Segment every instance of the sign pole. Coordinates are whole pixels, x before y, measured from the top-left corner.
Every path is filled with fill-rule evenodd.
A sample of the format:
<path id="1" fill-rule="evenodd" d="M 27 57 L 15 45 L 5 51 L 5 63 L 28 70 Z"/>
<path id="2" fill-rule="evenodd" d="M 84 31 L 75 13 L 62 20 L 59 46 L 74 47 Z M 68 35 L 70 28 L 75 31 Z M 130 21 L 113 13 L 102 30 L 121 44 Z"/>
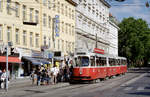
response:
<path id="1" fill-rule="evenodd" d="M 8 90 L 8 45 L 5 47 L 7 48 L 6 55 L 6 93 Z"/>

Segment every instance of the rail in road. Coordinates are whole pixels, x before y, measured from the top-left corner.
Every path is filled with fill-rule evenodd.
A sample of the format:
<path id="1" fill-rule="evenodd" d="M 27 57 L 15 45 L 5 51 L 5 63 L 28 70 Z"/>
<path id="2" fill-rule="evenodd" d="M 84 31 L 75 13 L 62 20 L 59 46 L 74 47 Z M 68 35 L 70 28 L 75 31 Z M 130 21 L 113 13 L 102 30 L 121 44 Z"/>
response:
<path id="1" fill-rule="evenodd" d="M 89 91 L 90 92 L 97 91 L 97 89 L 103 91 L 106 89 L 110 89 L 117 86 L 120 86 L 127 81 L 128 81 L 139 76 L 143 70 L 140 70 L 142 71 L 136 69 L 136 72 L 135 73 L 131 72 L 133 70 L 131 70 L 123 76 L 119 76 L 112 79 L 106 80 L 107 81 L 102 81 L 98 83 L 92 84 L 79 84 L 71 85 L 67 83 L 60 83 L 56 85 L 44 86 L 30 86 L 24 87 L 13 89 L 9 91 L 7 92 L 9 93 L 1 92 L 0 93 L 0 97 L 5 97 L 3 96 L 10 97 L 27 97 L 31 96 L 40 97 L 45 97 L 49 95 L 53 96 L 58 95 L 61 97 L 61 94 L 71 95 L 66 92 L 68 91 L 73 94 L 75 95 L 77 92 L 78 90 L 78 93 L 82 93 L 87 91 L 88 89 Z M 144 72 L 148 72 L 147 70 Z M 58 94 L 59 92 L 60 94 L 60 95 Z"/>

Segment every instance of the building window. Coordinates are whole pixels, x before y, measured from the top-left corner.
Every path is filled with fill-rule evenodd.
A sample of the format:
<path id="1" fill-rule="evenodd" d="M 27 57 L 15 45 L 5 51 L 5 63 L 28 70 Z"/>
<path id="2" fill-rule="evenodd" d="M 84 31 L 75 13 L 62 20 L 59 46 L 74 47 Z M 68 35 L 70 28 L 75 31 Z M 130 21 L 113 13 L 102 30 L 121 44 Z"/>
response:
<path id="1" fill-rule="evenodd" d="M 54 50 L 56 46 L 56 44 L 55 46 L 56 40 L 54 40 Z"/>
<path id="2" fill-rule="evenodd" d="M 23 5 L 23 20 L 26 20 L 26 7 L 27 6 Z"/>
<path id="3" fill-rule="evenodd" d="M 19 17 L 19 8 L 20 6 L 18 2 L 15 3 L 16 7 L 16 17 Z"/>
<path id="4" fill-rule="evenodd" d="M 6 7 L 7 11 L 7 14 L 11 14 L 10 9 L 10 0 L 7 0 L 7 9 Z"/>
<path id="5" fill-rule="evenodd" d="M 7 27 L 7 41 L 11 41 L 11 27 Z"/>
<path id="6" fill-rule="evenodd" d="M 39 34 L 36 34 L 36 38 L 35 41 L 36 47 L 39 47 Z"/>
<path id="7" fill-rule="evenodd" d="M 68 52 L 68 44 L 66 40 L 66 52 Z"/>
<path id="8" fill-rule="evenodd" d="M 51 5 L 50 0 L 48 0 L 48 9 L 51 9 Z"/>
<path id="9" fill-rule="evenodd" d="M 3 36 L 2 31 L 2 25 L 0 25 L 0 40 L 2 40 L 2 34 Z"/>
<path id="10" fill-rule="evenodd" d="M 64 22 L 62 22 L 62 32 L 64 32 Z"/>
<path id="11" fill-rule="evenodd" d="M 49 49 L 51 45 L 51 41 L 49 37 L 49 44 L 48 42 Z"/>
<path id="12" fill-rule="evenodd" d="M 74 26 L 72 26 L 72 33 L 73 37 L 75 32 L 74 31 Z"/>
<path id="13" fill-rule="evenodd" d="M 65 27 L 66 25 L 66 33 L 68 33 L 68 24 L 66 23 Z"/>
<path id="14" fill-rule="evenodd" d="M 39 11 L 37 9 L 35 12 L 35 20 L 38 25 L 39 22 Z"/>
<path id="15" fill-rule="evenodd" d="M 69 17 L 71 20 L 71 8 L 69 8 Z"/>
<path id="16" fill-rule="evenodd" d="M 62 50 L 64 53 L 64 40 L 62 40 Z"/>
<path id="17" fill-rule="evenodd" d="M 74 10 L 72 10 L 72 18 L 74 21 Z"/>
<path id="18" fill-rule="evenodd" d="M 43 0 L 43 5 L 46 6 L 47 4 L 47 0 Z"/>
<path id="19" fill-rule="evenodd" d="M 67 17 L 68 13 L 68 9 L 66 5 L 65 7 L 65 14 Z"/>
<path id="20" fill-rule="evenodd" d="M 60 13 L 60 2 L 58 2 L 57 7 L 57 12 Z"/>
<path id="21" fill-rule="evenodd" d="M 16 44 L 17 44 L 21 43 L 19 41 L 20 36 L 19 38 L 19 29 L 14 30 L 16 31 L 16 42 L 15 40 Z"/>
<path id="22" fill-rule="evenodd" d="M 50 29 L 51 27 L 51 17 L 49 15 L 48 20 L 48 25 Z"/>
<path id="23" fill-rule="evenodd" d="M 74 43 L 72 43 L 72 52 L 74 52 Z"/>
<path id="24" fill-rule="evenodd" d="M 33 22 L 33 8 L 30 8 L 30 22 Z"/>
<path id="25" fill-rule="evenodd" d="M 25 31 L 23 31 L 23 45 L 27 45 L 27 32 Z"/>
<path id="26" fill-rule="evenodd" d="M 58 39 L 58 51 L 60 48 L 60 41 Z"/>
<path id="27" fill-rule="evenodd" d="M 33 32 L 30 32 L 30 46 L 33 47 Z"/>
<path id="28" fill-rule="evenodd" d="M 71 24 L 69 24 L 69 34 L 71 35 L 72 34 L 71 31 Z"/>
<path id="29" fill-rule="evenodd" d="M 2 11 L 3 7 L 3 0 L 0 0 L 0 11 Z"/>
<path id="30" fill-rule="evenodd" d="M 56 5 L 55 0 L 53 0 L 53 7 L 52 5 L 53 11 L 55 11 L 55 9 Z"/>
<path id="31" fill-rule="evenodd" d="M 39 2 L 39 0 L 34 0 L 37 2 Z"/>
<path id="32" fill-rule="evenodd" d="M 46 26 L 46 14 L 43 14 L 43 26 L 47 27 Z"/>
<path id="33" fill-rule="evenodd" d="M 61 4 L 61 13 L 64 14 L 64 6 L 65 5 Z"/>
<path id="34" fill-rule="evenodd" d="M 46 46 L 46 36 L 44 36 L 44 46 Z"/>

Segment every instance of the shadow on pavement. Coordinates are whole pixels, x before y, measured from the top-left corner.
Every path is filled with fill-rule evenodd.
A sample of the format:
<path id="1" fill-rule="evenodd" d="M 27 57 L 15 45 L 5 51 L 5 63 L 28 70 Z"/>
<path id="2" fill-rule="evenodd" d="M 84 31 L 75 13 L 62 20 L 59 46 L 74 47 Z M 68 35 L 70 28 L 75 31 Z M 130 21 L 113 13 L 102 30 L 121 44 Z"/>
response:
<path id="1" fill-rule="evenodd" d="M 24 91 L 36 93 L 44 93 L 46 92 L 34 90 L 24 90 Z"/>
<path id="2" fill-rule="evenodd" d="M 136 92 L 134 93 L 128 93 L 126 94 L 137 95 L 146 96 L 150 96 L 150 92 Z"/>

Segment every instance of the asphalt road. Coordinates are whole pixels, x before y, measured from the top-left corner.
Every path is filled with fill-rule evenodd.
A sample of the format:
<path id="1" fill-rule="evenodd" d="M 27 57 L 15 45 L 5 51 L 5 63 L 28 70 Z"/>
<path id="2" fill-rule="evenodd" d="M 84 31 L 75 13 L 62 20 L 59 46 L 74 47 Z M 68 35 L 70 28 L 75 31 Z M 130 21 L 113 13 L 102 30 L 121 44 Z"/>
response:
<path id="1" fill-rule="evenodd" d="M 70 85 L 67 83 L 61 83 L 56 85 L 46 86 L 31 86 L 16 88 L 9 90 L 8 93 L 2 92 L 0 90 L 0 97 L 150 97 L 150 72 L 145 72 L 145 70 L 141 71 L 135 70 L 136 71 L 131 71 L 122 76 L 114 77 L 116 78 L 109 79 L 105 81 L 101 81 L 94 84 L 80 84 Z"/>

